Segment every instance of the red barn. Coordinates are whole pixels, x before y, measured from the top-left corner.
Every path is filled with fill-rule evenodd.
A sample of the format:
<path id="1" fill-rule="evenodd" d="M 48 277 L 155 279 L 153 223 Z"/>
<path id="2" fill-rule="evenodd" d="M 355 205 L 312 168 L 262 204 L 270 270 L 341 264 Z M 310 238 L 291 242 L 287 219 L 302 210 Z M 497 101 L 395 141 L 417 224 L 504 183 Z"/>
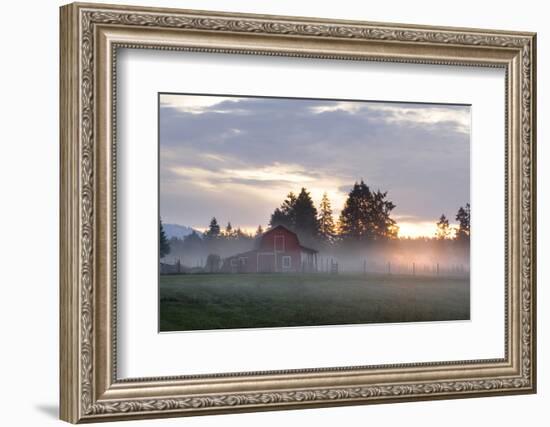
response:
<path id="1" fill-rule="evenodd" d="M 290 272 L 312 272 L 317 271 L 317 255 L 318 251 L 301 245 L 296 234 L 283 226 L 279 225 L 267 231 L 261 236 L 256 249 L 229 257 L 224 259 L 221 270 L 222 272 L 233 273 L 267 273 Z"/>

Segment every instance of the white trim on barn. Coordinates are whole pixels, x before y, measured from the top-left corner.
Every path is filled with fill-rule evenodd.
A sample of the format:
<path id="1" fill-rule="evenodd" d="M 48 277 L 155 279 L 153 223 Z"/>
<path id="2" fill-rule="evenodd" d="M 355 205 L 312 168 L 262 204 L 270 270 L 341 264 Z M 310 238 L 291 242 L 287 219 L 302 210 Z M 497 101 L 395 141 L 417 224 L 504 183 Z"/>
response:
<path id="1" fill-rule="evenodd" d="M 286 271 L 291 270 L 292 266 L 292 257 L 288 255 L 284 255 L 283 257 L 282 255 L 282 267 L 283 271 Z"/>

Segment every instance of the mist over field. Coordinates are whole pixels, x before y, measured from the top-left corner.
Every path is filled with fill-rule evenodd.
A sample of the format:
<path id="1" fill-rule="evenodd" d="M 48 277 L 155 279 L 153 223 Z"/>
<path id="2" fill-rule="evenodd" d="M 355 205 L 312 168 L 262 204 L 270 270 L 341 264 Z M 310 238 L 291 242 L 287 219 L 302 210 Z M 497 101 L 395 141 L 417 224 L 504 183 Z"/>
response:
<path id="1" fill-rule="evenodd" d="M 419 238 L 415 239 L 397 239 L 392 241 L 367 244 L 348 247 L 336 244 L 330 245 L 312 245 L 318 249 L 318 272 L 326 272 L 331 261 L 338 263 L 340 272 L 363 272 L 392 273 L 426 275 L 436 274 L 439 265 L 439 274 L 465 275 L 469 273 L 470 261 L 469 245 L 463 244 L 457 244 L 453 241 L 441 241 L 434 239 Z M 172 239 L 170 243 L 171 253 L 162 259 L 164 263 L 173 264 L 179 261 L 183 268 L 200 272 L 200 267 L 205 267 L 208 256 L 213 253 L 219 255 L 221 259 L 237 254 L 253 250 L 258 244 L 257 238 L 248 236 L 230 241 L 220 241 L 209 245 L 195 240 L 192 245 L 186 244 L 180 239 Z"/>
<path id="2" fill-rule="evenodd" d="M 325 274 L 298 274 L 200 275 L 194 274 L 161 276 L 160 289 L 160 328 L 161 332 L 174 331 L 218 329 L 333 325 L 430 321 L 470 320 L 470 291 L 468 278 L 454 277 L 448 278 L 346 273 L 337 275 Z"/>

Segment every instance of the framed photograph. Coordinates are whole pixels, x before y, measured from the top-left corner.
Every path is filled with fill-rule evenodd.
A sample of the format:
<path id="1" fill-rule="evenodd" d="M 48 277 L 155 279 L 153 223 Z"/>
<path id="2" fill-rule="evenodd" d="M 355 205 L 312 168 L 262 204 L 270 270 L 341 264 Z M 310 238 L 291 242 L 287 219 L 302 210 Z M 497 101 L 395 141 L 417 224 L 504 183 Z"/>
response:
<path id="1" fill-rule="evenodd" d="M 74 3 L 61 8 L 61 241 L 60 325 L 61 418 L 71 423 L 527 393 L 536 392 L 536 330 L 535 33 L 436 27 Z"/>
<path id="2" fill-rule="evenodd" d="M 340 325 L 429 321 L 470 320 L 470 105 L 219 95 L 159 93 L 159 191 L 160 333 L 197 330 Z"/>

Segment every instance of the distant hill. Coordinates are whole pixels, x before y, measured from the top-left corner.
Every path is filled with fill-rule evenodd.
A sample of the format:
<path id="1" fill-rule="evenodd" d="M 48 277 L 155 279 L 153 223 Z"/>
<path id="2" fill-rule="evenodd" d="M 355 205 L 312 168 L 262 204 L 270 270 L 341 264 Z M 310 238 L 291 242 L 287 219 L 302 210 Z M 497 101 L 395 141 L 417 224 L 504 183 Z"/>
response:
<path id="1" fill-rule="evenodd" d="M 176 224 L 163 224 L 164 231 L 168 239 L 175 237 L 181 239 L 195 231 L 197 234 L 202 235 L 201 232 L 190 227 Z"/>

